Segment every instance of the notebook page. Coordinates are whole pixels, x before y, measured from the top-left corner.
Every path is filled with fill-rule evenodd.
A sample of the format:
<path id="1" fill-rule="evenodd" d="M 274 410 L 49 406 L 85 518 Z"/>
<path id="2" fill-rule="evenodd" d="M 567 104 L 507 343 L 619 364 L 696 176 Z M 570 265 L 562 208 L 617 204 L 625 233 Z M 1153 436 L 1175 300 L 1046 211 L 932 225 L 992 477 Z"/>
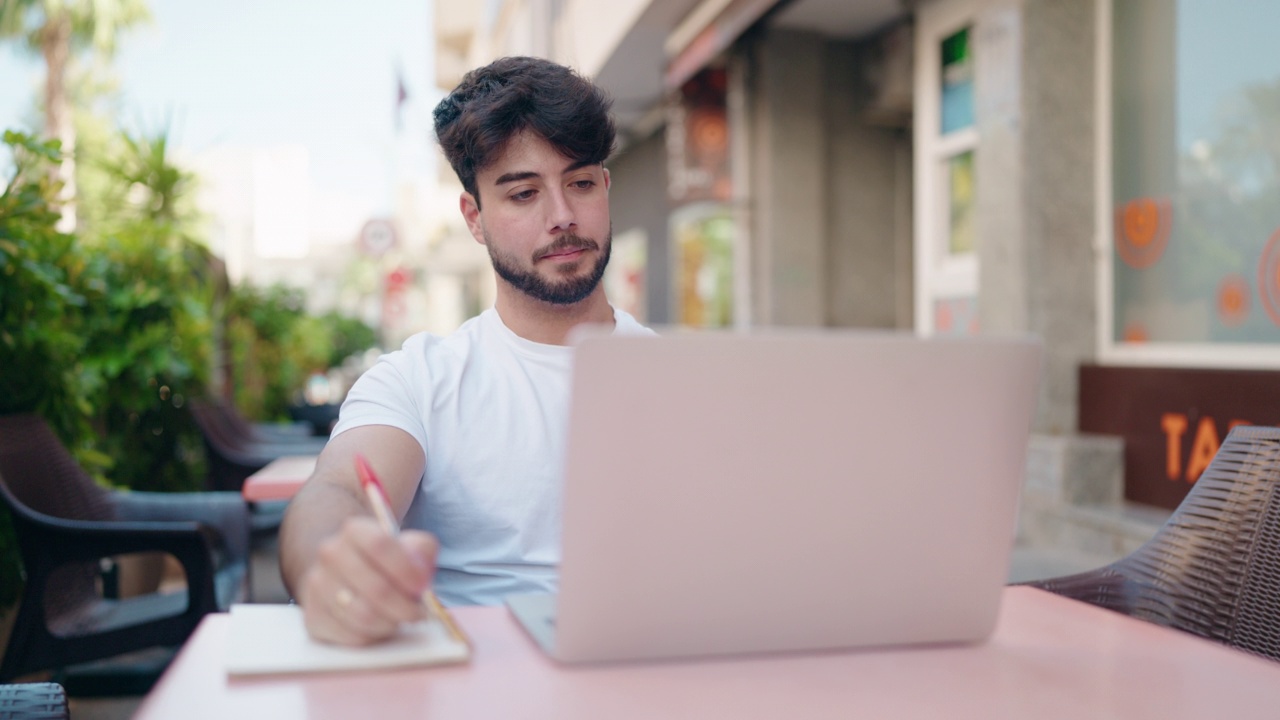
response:
<path id="1" fill-rule="evenodd" d="M 240 604 L 231 606 L 231 618 L 226 657 L 227 673 L 232 676 L 379 669 L 408 666 L 466 662 L 471 652 L 465 640 L 454 635 L 446 625 L 435 617 L 422 622 L 402 625 L 398 635 L 387 641 L 366 647 L 350 647 L 326 644 L 311 640 L 305 629 L 301 608 L 295 605 Z"/>

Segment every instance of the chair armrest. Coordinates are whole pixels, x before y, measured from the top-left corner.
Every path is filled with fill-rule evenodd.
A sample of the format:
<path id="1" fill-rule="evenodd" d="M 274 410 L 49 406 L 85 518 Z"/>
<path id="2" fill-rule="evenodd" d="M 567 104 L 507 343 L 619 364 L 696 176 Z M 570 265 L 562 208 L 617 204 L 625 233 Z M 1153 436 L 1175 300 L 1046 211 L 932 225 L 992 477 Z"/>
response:
<path id="1" fill-rule="evenodd" d="M 245 443 L 233 446 L 223 445 L 216 448 L 217 454 L 230 463 L 254 470 L 260 469 L 280 457 L 291 455 L 310 455 L 319 454 L 324 448 L 324 439 L 317 443 L 308 442 L 266 443 Z"/>
<path id="2" fill-rule="evenodd" d="M 25 526 L 19 543 L 29 582 L 42 583 L 52 569 L 69 563 L 98 560 L 106 556 L 157 551 L 172 554 L 181 564 L 187 577 L 189 609 L 201 613 L 218 611 L 214 583 L 215 570 L 214 547 L 222 542 L 218 533 L 208 525 L 192 521 L 95 521 L 62 519 L 11 505 L 11 516 L 14 522 Z"/>
<path id="3" fill-rule="evenodd" d="M 311 439 L 313 435 L 313 429 L 310 423 L 297 421 L 288 423 L 252 423 L 251 428 L 255 435 L 261 440 L 266 442 Z"/>
<path id="4" fill-rule="evenodd" d="M 292 439 L 285 438 L 273 440 L 269 442 L 247 442 L 236 448 L 240 451 L 258 457 L 269 457 L 273 459 L 285 455 L 306 455 L 319 454 L 327 444 L 328 438 L 309 437 Z"/>
<path id="5" fill-rule="evenodd" d="M 194 521 L 212 527 L 219 535 L 217 546 L 224 549 L 231 561 L 247 560 L 251 521 L 249 509 L 241 494 L 233 492 L 197 492 L 187 493 L 127 492 L 115 491 L 110 494 L 117 518 L 122 521 L 144 522 L 169 521 Z"/>

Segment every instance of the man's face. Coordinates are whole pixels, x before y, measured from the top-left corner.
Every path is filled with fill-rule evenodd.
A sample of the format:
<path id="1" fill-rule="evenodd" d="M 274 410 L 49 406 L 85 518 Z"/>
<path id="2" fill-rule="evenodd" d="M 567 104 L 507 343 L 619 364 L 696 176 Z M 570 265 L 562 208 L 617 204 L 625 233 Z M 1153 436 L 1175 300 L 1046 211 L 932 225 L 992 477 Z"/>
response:
<path id="1" fill-rule="evenodd" d="M 611 252 L 611 231 L 608 202 L 609 172 L 600 165 L 585 165 L 566 158 L 538 135 L 524 132 L 513 136 L 500 158 L 475 176 L 480 204 L 467 192 L 461 198 L 462 211 L 472 235 L 487 248 L 496 273 L 501 279 L 529 297 L 553 304 L 572 304 L 587 298 L 599 284 Z"/>

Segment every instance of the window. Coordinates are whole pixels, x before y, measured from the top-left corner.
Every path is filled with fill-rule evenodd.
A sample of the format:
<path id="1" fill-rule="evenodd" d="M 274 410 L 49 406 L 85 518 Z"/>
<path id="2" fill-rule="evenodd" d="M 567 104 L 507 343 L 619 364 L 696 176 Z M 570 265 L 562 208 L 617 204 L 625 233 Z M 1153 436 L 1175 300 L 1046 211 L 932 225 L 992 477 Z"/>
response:
<path id="1" fill-rule="evenodd" d="M 1274 29 L 1280 26 L 1280 3 L 1223 3 L 1212 0 L 1128 0 L 1110 3 L 1110 144 L 1102 150 L 1110 153 L 1110 231 L 1109 324 L 1103 346 L 1115 355 L 1174 361 L 1183 356 L 1207 364 L 1280 364 L 1280 153 L 1280 55 L 1274 50 Z"/>
<path id="2" fill-rule="evenodd" d="M 974 165 L 980 144 L 975 112 L 975 76 L 972 21 L 979 5 L 969 0 L 954 0 L 926 5 L 920 9 L 916 64 L 916 109 L 915 286 L 916 330 L 925 335 L 974 335 L 980 331 L 977 314 L 979 286 L 978 237 L 975 226 L 977 187 Z"/>

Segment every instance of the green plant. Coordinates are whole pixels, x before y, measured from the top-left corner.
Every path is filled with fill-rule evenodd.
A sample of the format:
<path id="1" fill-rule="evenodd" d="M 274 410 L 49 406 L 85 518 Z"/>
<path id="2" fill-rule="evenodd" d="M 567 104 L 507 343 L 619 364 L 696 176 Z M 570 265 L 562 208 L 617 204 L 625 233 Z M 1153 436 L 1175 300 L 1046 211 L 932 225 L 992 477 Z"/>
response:
<path id="1" fill-rule="evenodd" d="M 94 417 L 104 449 L 115 459 L 112 480 L 137 490 L 195 490 L 202 484 L 204 467 L 198 432 L 184 407 L 187 398 L 207 395 L 213 359 L 212 306 L 218 277 L 212 255 L 195 237 L 196 218 L 188 197 L 195 178 L 170 161 L 166 133 L 140 138 L 119 132 L 115 145 L 83 163 L 102 172 L 104 192 L 114 200 L 109 203 L 85 203 L 88 212 L 81 236 L 92 257 L 98 282 L 83 290 L 89 301 L 82 320 L 86 343 L 84 363 L 97 383 L 94 394 Z"/>
<path id="2" fill-rule="evenodd" d="M 320 316 L 320 321 L 330 337 L 326 367 L 338 367 L 349 357 L 375 346 L 378 340 L 376 330 L 357 318 L 344 315 L 335 311 Z"/>
<path id="3" fill-rule="evenodd" d="M 349 356 L 373 346 L 376 341 L 376 332 L 360 320 L 334 312 L 314 317 L 304 312 L 305 296 L 301 290 L 279 286 L 260 289 L 245 285 L 233 289 L 227 305 L 227 333 L 232 369 L 234 403 L 246 416 L 261 420 L 286 420 L 288 407 L 297 401 L 310 374 L 338 366 Z"/>
<path id="4" fill-rule="evenodd" d="M 0 367 L 0 413 L 37 412 L 46 417 L 65 440 L 87 437 L 90 407 L 84 393 L 86 378 L 77 360 L 85 342 L 67 318 L 69 310 L 85 307 L 85 299 L 74 287 L 83 281 L 86 269 L 72 236 L 56 231 L 58 216 L 52 204 L 60 189 L 47 170 L 61 159 L 58 141 L 42 142 L 22 133 L 6 131 L 3 138 L 13 157 L 14 171 L 0 198 Z"/>
<path id="5" fill-rule="evenodd" d="M 57 214 L 52 203 L 60 189 L 47 170 L 60 160 L 59 142 L 41 142 L 28 135 L 7 130 L 2 138 L 13 158 L 13 172 L 0 197 L 0 369 L 0 414 L 34 412 L 44 416 L 82 462 L 101 465 L 102 457 L 92 451 L 92 432 L 89 425 L 90 405 L 85 394 L 85 374 L 77 359 L 83 348 L 83 339 L 67 320 L 70 310 L 84 307 L 84 298 L 73 288 L 85 270 L 72 237 L 56 231 Z M 12 606 L 21 587 L 21 567 L 8 514 L 0 513 L 0 607 Z"/>
<path id="6" fill-rule="evenodd" d="M 0 38 L 18 38 L 27 50 L 42 55 L 46 68 L 42 108 L 47 136 L 61 140 L 69 152 L 76 144 L 76 134 L 72 116 L 74 107 L 67 83 L 69 69 L 75 56 L 90 47 L 104 60 L 114 53 L 119 35 L 129 27 L 149 19 L 149 12 L 143 0 L 4 0 L 0 5 Z M 53 170 L 61 181 L 68 182 L 75 177 L 75 154 L 68 152 Z M 67 202 L 59 211 L 74 221 L 74 197 L 66 197 Z"/>

